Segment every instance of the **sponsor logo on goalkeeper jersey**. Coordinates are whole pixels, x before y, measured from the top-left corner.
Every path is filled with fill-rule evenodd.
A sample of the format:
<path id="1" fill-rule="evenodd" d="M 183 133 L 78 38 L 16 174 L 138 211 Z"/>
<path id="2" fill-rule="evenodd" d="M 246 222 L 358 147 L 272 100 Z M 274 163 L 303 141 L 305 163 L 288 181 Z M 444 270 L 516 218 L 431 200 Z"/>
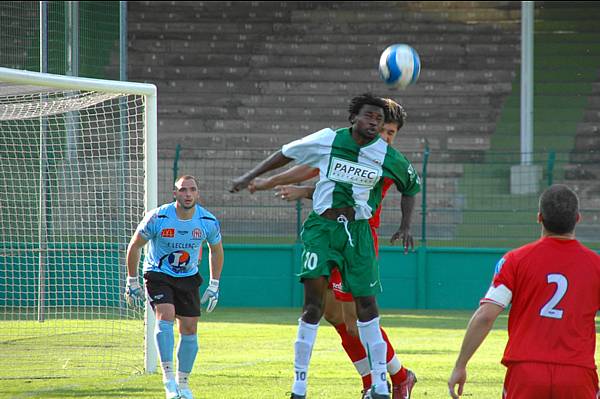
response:
<path id="1" fill-rule="evenodd" d="M 167 242 L 165 245 L 170 248 L 177 249 L 193 249 L 197 248 L 200 244 L 199 243 L 189 242 Z"/>
<path id="2" fill-rule="evenodd" d="M 165 228 L 167 229 L 162 229 L 161 233 L 161 237 L 168 238 L 173 238 L 175 235 L 175 229 L 173 228 Z"/>
<path id="3" fill-rule="evenodd" d="M 373 187 L 379 179 L 381 175 L 381 170 L 370 166 L 342 159 L 336 157 L 332 157 L 330 166 L 327 177 L 331 180 L 343 183 L 347 183 L 360 186 Z"/>
<path id="4" fill-rule="evenodd" d="M 159 270 L 162 266 L 166 262 L 175 273 L 181 273 L 185 272 L 190 264 L 191 260 L 190 254 L 186 251 L 181 250 L 179 251 L 175 251 L 165 255 L 160 259 L 159 264 Z"/>

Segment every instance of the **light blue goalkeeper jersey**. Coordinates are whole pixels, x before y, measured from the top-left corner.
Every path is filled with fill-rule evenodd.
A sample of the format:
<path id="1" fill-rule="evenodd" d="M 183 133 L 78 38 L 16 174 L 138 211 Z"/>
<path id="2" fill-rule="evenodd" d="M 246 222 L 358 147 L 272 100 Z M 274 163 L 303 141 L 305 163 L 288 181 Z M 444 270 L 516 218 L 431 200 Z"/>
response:
<path id="1" fill-rule="evenodd" d="M 197 204 L 194 216 L 188 220 L 179 220 L 176 214 L 175 202 L 161 206 L 147 213 L 137 229 L 141 236 L 149 241 L 146 255 L 144 260 L 143 271 L 151 271 L 164 273 L 174 277 L 185 277 L 198 274 L 198 266 L 202 243 L 206 240 L 209 244 L 216 244 L 221 241 L 220 225 L 217 219 L 209 212 Z"/>

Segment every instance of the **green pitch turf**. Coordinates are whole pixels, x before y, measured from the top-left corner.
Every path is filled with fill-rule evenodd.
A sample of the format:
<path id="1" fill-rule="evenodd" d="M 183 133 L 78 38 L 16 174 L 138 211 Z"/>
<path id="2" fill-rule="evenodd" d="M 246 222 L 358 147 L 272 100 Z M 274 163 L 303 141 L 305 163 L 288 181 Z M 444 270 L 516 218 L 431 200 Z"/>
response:
<path id="1" fill-rule="evenodd" d="M 213 314 L 203 315 L 199 327 L 199 353 L 191 379 L 191 386 L 197 398 L 235 399 L 240 398 L 288 398 L 292 380 L 293 346 L 299 309 L 239 309 L 217 308 Z M 412 398 L 447 398 L 446 382 L 457 354 L 471 311 L 382 311 L 382 323 L 404 364 L 416 372 L 418 380 Z M 0 370 L 0 398 L 93 398 L 104 399 L 127 398 L 164 398 L 160 374 L 146 375 L 133 371 L 126 373 L 107 370 L 94 376 L 59 378 L 27 378 L 28 372 L 5 362 Z M 340 346 L 338 337 L 333 328 L 323 321 L 319 330 L 310 368 L 308 398 L 346 399 L 360 397 L 361 384 L 356 372 Z M 500 398 L 504 369 L 499 363 L 506 340 L 506 315 L 502 314 L 496 323 L 495 328 L 470 363 L 469 378 L 465 391 L 466 397 L 479 398 Z M 0 354 L 15 350 L 2 330 L 3 324 L 12 322 L 0 322 Z M 129 351 L 133 360 L 139 363 L 140 353 L 136 353 L 130 342 L 124 342 L 123 351 Z M 49 353 L 39 357 L 38 362 L 52 361 L 58 354 Z M 29 342 L 33 349 L 44 343 Z M 107 350 L 101 345 L 97 345 L 97 351 Z M 37 356 L 44 352 L 32 351 Z"/>

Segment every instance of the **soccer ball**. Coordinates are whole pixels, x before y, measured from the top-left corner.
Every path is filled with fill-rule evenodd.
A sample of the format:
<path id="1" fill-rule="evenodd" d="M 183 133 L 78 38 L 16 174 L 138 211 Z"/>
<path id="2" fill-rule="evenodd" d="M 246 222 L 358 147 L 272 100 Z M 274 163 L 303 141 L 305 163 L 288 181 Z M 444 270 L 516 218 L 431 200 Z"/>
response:
<path id="1" fill-rule="evenodd" d="M 389 46 L 382 52 L 379 63 L 379 73 L 382 80 L 388 85 L 395 88 L 405 88 L 410 85 L 416 83 L 420 74 L 421 65 L 418 53 L 410 46 L 406 44 L 395 44 Z"/>

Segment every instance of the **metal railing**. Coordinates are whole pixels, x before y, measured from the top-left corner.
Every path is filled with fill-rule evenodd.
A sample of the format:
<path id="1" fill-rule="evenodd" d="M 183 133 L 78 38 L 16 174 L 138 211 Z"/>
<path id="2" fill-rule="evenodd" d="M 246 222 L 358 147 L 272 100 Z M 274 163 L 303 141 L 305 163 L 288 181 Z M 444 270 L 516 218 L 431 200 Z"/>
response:
<path id="1" fill-rule="evenodd" d="M 519 166 L 521 153 L 517 152 L 482 152 L 475 155 L 462 152 L 426 150 L 413 158 L 423 160 L 413 164 L 421 175 L 423 183 L 422 191 L 418 194 L 412 229 L 413 235 L 423 246 L 509 248 L 536 239 L 540 233 L 536 220 L 539 193 L 553 183 L 566 183 L 578 193 L 583 221 L 578 225 L 577 234 L 584 243 L 600 244 L 600 182 L 598 178 L 600 154 L 592 152 L 580 153 L 540 152 L 532 153 L 532 164 L 527 167 Z M 296 241 L 303 221 L 310 211 L 311 203 L 307 200 L 291 203 L 276 199 L 271 191 L 251 194 L 246 191 L 235 194 L 228 193 L 230 180 L 248 170 L 275 150 L 251 149 L 223 150 L 187 149 L 183 151 L 177 150 L 175 158 L 158 161 L 162 179 L 159 183 L 159 201 L 166 202 L 172 199 L 172 177 L 183 174 L 192 174 L 199 178 L 202 203 L 221 220 L 225 242 L 231 243 L 288 243 Z M 400 194 L 392 188 L 383 203 L 380 245 L 388 245 L 389 238 L 398 227 L 401 219 Z"/>

